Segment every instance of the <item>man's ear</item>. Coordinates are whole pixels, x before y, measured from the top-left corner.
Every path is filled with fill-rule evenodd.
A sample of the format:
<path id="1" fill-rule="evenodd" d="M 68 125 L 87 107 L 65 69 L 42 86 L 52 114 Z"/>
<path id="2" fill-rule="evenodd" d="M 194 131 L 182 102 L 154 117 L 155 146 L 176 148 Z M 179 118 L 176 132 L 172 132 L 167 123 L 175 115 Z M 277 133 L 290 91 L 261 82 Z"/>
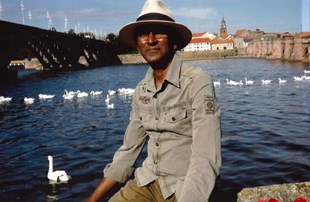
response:
<path id="1" fill-rule="evenodd" d="M 139 54 L 141 54 L 140 49 L 139 50 L 138 46 L 136 46 L 136 50 L 137 50 Z"/>

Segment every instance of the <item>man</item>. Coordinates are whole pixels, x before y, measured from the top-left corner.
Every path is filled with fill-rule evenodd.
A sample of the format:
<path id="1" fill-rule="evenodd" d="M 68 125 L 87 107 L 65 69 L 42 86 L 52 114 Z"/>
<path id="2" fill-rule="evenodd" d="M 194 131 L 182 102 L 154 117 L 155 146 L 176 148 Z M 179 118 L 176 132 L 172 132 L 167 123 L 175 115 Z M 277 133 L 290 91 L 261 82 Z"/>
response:
<path id="1" fill-rule="evenodd" d="M 119 32 L 120 39 L 129 45 L 136 46 L 140 53 L 150 66 L 144 78 L 136 87 L 132 102 L 132 111 L 130 117 L 130 122 L 125 133 L 123 145 L 116 151 L 112 163 L 108 164 L 104 170 L 104 177 L 95 190 L 85 201 L 97 201 L 104 196 L 119 182 L 126 182 L 132 173 L 134 164 L 146 142 L 148 155 L 142 166 L 136 169 L 134 179 L 128 181 L 126 185 L 109 200 L 113 202 L 121 202 L 126 201 L 133 202 L 166 201 L 193 202 L 208 201 L 218 175 L 221 164 L 220 121 L 220 110 L 215 95 L 212 78 L 200 69 L 182 63 L 178 50 L 182 49 L 190 42 L 192 34 L 188 28 L 175 22 L 170 10 L 165 6 L 161 0 L 147 0 L 136 22 L 125 25 Z"/>

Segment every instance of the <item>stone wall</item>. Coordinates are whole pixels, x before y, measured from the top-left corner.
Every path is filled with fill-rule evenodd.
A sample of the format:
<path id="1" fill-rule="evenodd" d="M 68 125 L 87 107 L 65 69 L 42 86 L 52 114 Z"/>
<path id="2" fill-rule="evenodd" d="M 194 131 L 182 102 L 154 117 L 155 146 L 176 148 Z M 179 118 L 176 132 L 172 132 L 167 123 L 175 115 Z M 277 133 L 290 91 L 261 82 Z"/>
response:
<path id="1" fill-rule="evenodd" d="M 295 61 L 307 63 L 310 63 L 310 59 L 309 55 L 310 49 L 310 38 L 295 37 L 293 38 L 273 38 L 261 40 L 256 40 L 252 41 L 248 47 L 242 49 L 238 49 L 238 56 L 245 56 L 259 58 L 273 59 L 277 59 L 291 61 Z"/>
<path id="2" fill-rule="evenodd" d="M 118 55 L 119 59 L 121 60 L 122 64 L 142 64 L 146 63 L 146 62 L 143 57 L 139 54 L 125 54 L 121 55 Z"/>
<path id="3" fill-rule="evenodd" d="M 232 57 L 236 57 L 237 56 L 237 52 L 234 50 L 225 50 L 219 51 L 221 50 L 217 51 L 203 51 L 185 52 L 181 52 L 182 56 L 184 60 L 198 60 L 215 59 Z M 142 64 L 146 63 L 146 62 L 143 57 L 139 54 L 126 54 L 122 55 L 118 55 L 119 59 L 121 60 L 122 64 Z"/>
<path id="4" fill-rule="evenodd" d="M 236 57 L 237 55 L 237 51 L 235 50 L 216 50 L 212 51 L 202 51 L 186 52 L 182 52 L 182 56 L 184 60 L 198 60 L 215 59 L 219 59 L 223 58 Z"/>

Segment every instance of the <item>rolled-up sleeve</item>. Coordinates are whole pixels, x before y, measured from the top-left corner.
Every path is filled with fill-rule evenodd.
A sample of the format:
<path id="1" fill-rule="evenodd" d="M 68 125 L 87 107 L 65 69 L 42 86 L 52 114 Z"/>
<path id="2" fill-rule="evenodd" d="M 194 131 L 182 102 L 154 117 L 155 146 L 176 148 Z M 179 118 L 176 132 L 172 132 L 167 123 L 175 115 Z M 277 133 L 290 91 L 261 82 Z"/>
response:
<path id="1" fill-rule="evenodd" d="M 138 110 L 137 106 L 135 102 L 135 95 L 134 93 L 132 105 L 132 110 L 130 116 L 130 121 L 126 130 L 123 143 L 121 147 L 117 150 L 113 157 L 113 161 L 106 166 L 104 170 L 104 176 L 115 180 L 121 182 L 125 182 L 130 176 L 134 170 L 133 166 L 144 145 L 146 140 L 146 136 L 145 131 L 139 119 Z"/>
<path id="2" fill-rule="evenodd" d="M 201 76 L 195 84 L 193 85 L 191 90 L 193 99 L 192 106 L 193 110 L 192 125 L 192 135 L 193 141 L 191 147 L 192 152 L 189 169 L 186 175 L 180 192 L 177 196 L 178 202 L 186 202 L 190 201 L 201 202 L 207 202 L 214 187 L 216 178 L 219 174 L 219 170 L 221 166 L 221 142 L 220 111 L 218 103 L 216 99 L 212 79 L 208 76 Z"/>

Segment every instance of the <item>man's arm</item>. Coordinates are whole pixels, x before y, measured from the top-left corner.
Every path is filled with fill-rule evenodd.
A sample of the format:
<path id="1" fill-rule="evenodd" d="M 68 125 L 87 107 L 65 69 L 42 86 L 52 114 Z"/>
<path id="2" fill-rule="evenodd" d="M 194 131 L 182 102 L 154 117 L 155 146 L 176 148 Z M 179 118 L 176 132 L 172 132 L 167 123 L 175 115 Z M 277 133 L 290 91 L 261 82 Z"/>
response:
<path id="1" fill-rule="evenodd" d="M 191 146 L 192 153 L 189 168 L 184 181 L 182 189 L 177 199 L 181 202 L 193 201 L 200 202 L 207 202 L 214 187 L 216 178 L 219 174 L 219 170 L 221 166 L 221 143 L 220 110 L 216 99 L 211 77 L 201 74 L 193 85 L 192 90 L 193 103 L 192 104 L 193 109 L 192 128 L 192 134 L 193 142 Z"/>
<path id="2" fill-rule="evenodd" d="M 98 201 L 108 194 L 108 193 L 118 182 L 125 183 L 134 170 L 132 167 L 143 147 L 146 140 L 146 135 L 143 127 L 140 120 L 137 108 L 135 102 L 135 93 L 133 96 L 132 108 L 129 125 L 128 126 L 125 133 L 123 144 L 116 152 L 114 155 L 112 163 L 107 165 L 104 170 L 104 177 L 97 186 L 90 196 L 85 199 L 84 202 L 94 202 Z"/>
<path id="3" fill-rule="evenodd" d="M 112 179 L 106 178 L 104 177 L 97 186 L 96 188 L 91 195 L 87 197 L 84 201 L 85 202 L 96 202 L 103 198 L 118 182 Z"/>

